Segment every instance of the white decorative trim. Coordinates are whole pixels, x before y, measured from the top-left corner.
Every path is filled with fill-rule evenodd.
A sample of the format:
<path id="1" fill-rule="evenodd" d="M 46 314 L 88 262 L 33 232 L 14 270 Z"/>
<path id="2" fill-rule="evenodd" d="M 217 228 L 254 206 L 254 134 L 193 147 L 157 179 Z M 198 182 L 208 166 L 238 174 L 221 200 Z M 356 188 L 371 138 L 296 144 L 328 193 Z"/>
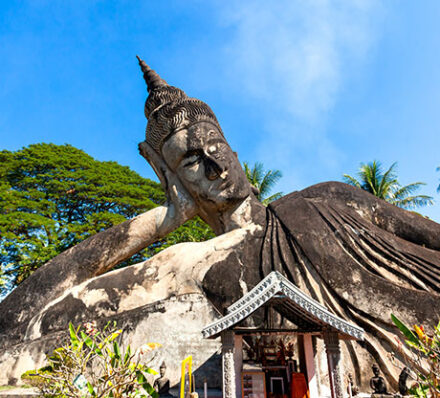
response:
<path id="1" fill-rule="evenodd" d="M 205 327 L 202 332 L 204 338 L 208 338 L 218 334 L 222 331 L 231 327 L 249 316 L 271 299 L 278 293 L 283 294 L 298 307 L 309 314 L 314 318 L 325 323 L 340 332 L 344 334 L 359 340 L 363 339 L 364 330 L 356 325 L 353 325 L 328 311 L 325 307 L 313 299 L 309 297 L 277 271 L 273 271 L 250 291 L 240 299 L 227 308 L 227 315 Z"/>

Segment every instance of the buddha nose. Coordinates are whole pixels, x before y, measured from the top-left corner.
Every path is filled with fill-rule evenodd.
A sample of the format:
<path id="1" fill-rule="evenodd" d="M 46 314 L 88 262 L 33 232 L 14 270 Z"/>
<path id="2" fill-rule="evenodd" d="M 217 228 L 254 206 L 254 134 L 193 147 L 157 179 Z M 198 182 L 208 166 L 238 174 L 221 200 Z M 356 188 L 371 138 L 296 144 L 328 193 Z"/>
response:
<path id="1" fill-rule="evenodd" d="M 224 168 L 219 165 L 213 158 L 209 157 L 208 156 L 205 160 L 205 174 L 208 179 L 212 181 L 220 177 L 224 170 Z"/>

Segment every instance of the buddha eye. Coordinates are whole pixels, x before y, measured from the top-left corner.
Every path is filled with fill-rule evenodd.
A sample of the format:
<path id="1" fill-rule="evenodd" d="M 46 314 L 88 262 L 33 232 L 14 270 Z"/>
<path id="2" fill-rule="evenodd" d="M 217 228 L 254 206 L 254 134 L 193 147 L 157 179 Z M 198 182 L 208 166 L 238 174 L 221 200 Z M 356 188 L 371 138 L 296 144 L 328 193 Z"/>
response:
<path id="1" fill-rule="evenodd" d="M 213 154 L 213 153 L 217 152 L 218 148 L 216 145 L 211 145 L 210 147 L 209 145 L 208 152 L 209 154 Z"/>
<path id="2" fill-rule="evenodd" d="M 186 158 L 185 159 L 182 164 L 185 168 L 191 167 L 201 162 L 199 161 L 201 160 L 199 155 L 194 154 Z"/>

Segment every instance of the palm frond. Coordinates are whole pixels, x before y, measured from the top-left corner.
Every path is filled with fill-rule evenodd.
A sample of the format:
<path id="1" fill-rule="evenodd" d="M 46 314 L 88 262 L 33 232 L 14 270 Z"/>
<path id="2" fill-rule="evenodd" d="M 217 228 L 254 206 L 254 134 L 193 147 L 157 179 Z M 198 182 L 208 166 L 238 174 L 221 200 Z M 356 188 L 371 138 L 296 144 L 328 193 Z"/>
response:
<path id="1" fill-rule="evenodd" d="M 393 199 L 393 200 L 389 202 L 399 207 L 406 209 L 412 209 L 428 205 L 433 205 L 434 201 L 432 197 L 431 196 L 423 195 L 419 195 L 415 196 L 410 196 L 406 197 L 403 199 Z"/>
<path id="2" fill-rule="evenodd" d="M 252 170 L 252 177 L 253 181 L 260 185 L 261 185 L 261 182 L 260 182 L 262 178 L 264 173 L 263 164 L 260 162 L 256 162 Z"/>
<path id="3" fill-rule="evenodd" d="M 359 188 L 363 188 L 361 186 L 361 183 L 355 178 L 347 174 L 344 174 L 343 177 L 343 181 L 348 184 Z"/>
<path id="4" fill-rule="evenodd" d="M 417 182 L 402 186 L 397 179 L 397 162 L 394 162 L 384 173 L 381 162 L 375 160 L 368 163 L 361 163 L 358 173 L 358 179 L 346 174 L 343 175 L 344 181 L 350 184 L 361 188 L 371 193 L 376 196 L 400 207 L 410 209 L 433 204 L 433 198 L 426 195 L 413 195 L 425 183 Z M 436 191 L 440 192 L 440 184 Z M 440 172 L 440 166 L 436 169 Z"/>
<path id="5" fill-rule="evenodd" d="M 269 204 L 268 203 L 281 197 L 282 193 L 277 193 L 269 197 L 265 197 L 269 194 L 273 187 L 278 181 L 282 177 L 282 173 L 278 170 L 272 170 L 264 171 L 264 165 L 260 162 L 256 162 L 252 168 L 251 168 L 247 162 L 243 162 L 243 168 L 247 178 L 250 183 L 259 190 L 259 194 L 257 195 L 257 199 L 263 203 Z"/>
<path id="6" fill-rule="evenodd" d="M 394 192 L 393 193 L 393 197 L 397 199 L 404 198 L 416 192 L 422 185 L 426 185 L 426 183 L 420 182 L 414 182 L 416 183 L 412 183 L 405 186 L 398 186 Z"/>
<path id="7" fill-rule="evenodd" d="M 244 161 L 243 166 L 244 170 L 247 178 L 250 183 L 258 189 L 260 190 L 260 182 L 262 171 L 262 164 L 257 162 L 254 166 L 253 168 L 250 168 L 248 163 Z"/>
<path id="8" fill-rule="evenodd" d="M 268 170 L 261 181 L 260 186 L 260 193 L 262 197 L 266 196 L 271 190 L 272 188 L 278 181 L 282 176 L 282 173 L 278 170 Z"/>
<path id="9" fill-rule="evenodd" d="M 440 183 L 439 186 L 437 188 L 437 192 L 439 192 L 440 194 Z M 436 171 L 440 171 L 440 166 L 436 168 Z"/>
<path id="10" fill-rule="evenodd" d="M 278 192 L 262 200 L 262 204 L 266 206 L 270 203 L 281 198 L 283 196 L 283 192 Z"/>
<path id="11" fill-rule="evenodd" d="M 381 172 L 381 163 L 374 161 L 366 164 L 361 163 L 361 166 L 358 175 L 362 183 L 362 188 L 376 196 L 378 196 L 378 176 Z"/>
<path id="12" fill-rule="evenodd" d="M 378 176 L 378 196 L 382 198 L 390 197 L 391 195 L 396 189 L 398 185 L 397 177 L 395 169 L 396 169 L 397 164 L 395 161 L 383 175 L 381 170 L 378 171 L 379 175 Z"/>
<path id="13" fill-rule="evenodd" d="M 247 162 L 243 162 L 243 168 L 245 172 L 247 178 L 249 179 L 251 171 L 250 172 L 249 164 Z"/>

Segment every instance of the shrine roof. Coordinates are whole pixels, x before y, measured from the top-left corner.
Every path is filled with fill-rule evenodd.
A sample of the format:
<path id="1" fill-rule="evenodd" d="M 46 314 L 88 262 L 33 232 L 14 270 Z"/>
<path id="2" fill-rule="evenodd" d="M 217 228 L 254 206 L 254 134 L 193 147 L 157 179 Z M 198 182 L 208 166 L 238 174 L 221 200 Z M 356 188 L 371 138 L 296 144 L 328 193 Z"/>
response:
<path id="1" fill-rule="evenodd" d="M 277 271 L 273 271 L 260 282 L 251 290 L 241 298 L 227 308 L 227 314 L 221 318 L 205 327 L 202 332 L 204 338 L 213 338 L 219 335 L 223 331 L 232 328 L 240 322 L 252 315 L 255 311 L 264 306 L 269 305 L 284 317 L 295 324 L 302 324 L 305 331 L 306 329 L 317 332 L 330 331 L 337 332 L 342 339 L 349 339 L 362 340 L 364 332 L 362 328 L 352 324 L 331 312 L 324 306 L 307 295 L 291 282 Z"/>

